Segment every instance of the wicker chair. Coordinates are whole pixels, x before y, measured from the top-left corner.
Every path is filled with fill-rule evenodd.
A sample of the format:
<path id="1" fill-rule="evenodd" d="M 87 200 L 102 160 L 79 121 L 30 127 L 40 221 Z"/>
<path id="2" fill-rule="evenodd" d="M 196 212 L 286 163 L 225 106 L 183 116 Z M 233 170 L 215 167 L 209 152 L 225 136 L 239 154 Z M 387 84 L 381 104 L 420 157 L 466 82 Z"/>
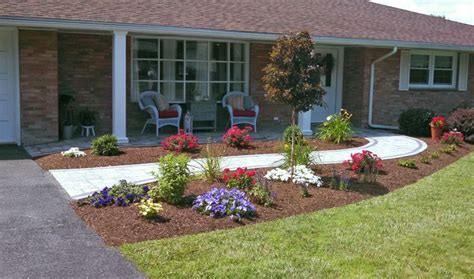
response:
<path id="1" fill-rule="evenodd" d="M 182 113 L 182 109 L 178 104 L 170 105 L 169 109 L 165 111 L 159 111 L 156 105 L 154 100 L 160 97 L 159 93 L 154 91 L 147 91 L 140 93 L 140 97 L 138 102 L 140 109 L 146 111 L 151 117 L 146 121 L 142 130 L 140 134 L 143 134 L 148 124 L 156 125 L 156 136 L 160 135 L 159 134 L 159 128 L 166 126 L 175 126 L 179 131 L 180 125 L 180 121 Z"/>
<path id="2" fill-rule="evenodd" d="M 254 103 L 250 96 L 243 92 L 233 91 L 235 92 L 230 92 L 225 95 L 222 100 L 222 106 L 228 110 L 230 117 L 230 121 L 231 127 L 238 124 L 248 124 L 252 125 L 255 132 L 257 132 L 257 120 L 259 112 L 259 106 Z M 229 103 L 228 98 L 233 96 L 243 96 L 244 102 L 244 110 L 239 110 L 232 107 Z"/>

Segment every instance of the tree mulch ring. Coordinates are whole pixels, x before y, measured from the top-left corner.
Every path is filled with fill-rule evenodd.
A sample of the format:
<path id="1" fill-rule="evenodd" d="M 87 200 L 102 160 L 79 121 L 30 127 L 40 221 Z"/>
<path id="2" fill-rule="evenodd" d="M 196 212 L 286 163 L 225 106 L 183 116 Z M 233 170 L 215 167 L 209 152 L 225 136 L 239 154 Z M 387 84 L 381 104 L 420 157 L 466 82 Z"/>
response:
<path id="1" fill-rule="evenodd" d="M 379 175 L 376 183 L 372 184 L 358 182 L 357 176 L 339 164 L 331 165 L 319 165 L 315 167 L 316 173 L 324 178 L 324 186 L 320 188 L 314 187 L 309 188 L 310 197 L 303 198 L 300 186 L 290 183 L 272 182 L 270 188 L 275 195 L 275 204 L 272 208 L 256 205 L 257 215 L 253 220 L 244 219 L 240 224 L 227 217 L 216 219 L 202 215 L 192 210 L 191 206 L 182 206 L 178 207 L 163 203 L 164 210 L 158 220 L 146 220 L 139 215 L 136 204 L 126 207 L 111 206 L 97 209 L 88 205 L 79 206 L 75 201 L 71 204 L 78 215 L 104 239 L 107 244 L 117 246 L 122 244 L 154 239 L 158 239 L 238 227 L 315 211 L 323 209 L 341 206 L 388 193 L 402 187 L 412 183 L 446 166 L 474 150 L 474 145 L 463 144 L 452 154 L 440 153 L 439 159 L 431 159 L 429 164 L 422 163 L 421 159 L 446 146 L 428 139 L 424 139 L 428 144 L 428 149 L 421 154 L 403 159 L 412 159 L 416 161 L 417 169 L 404 168 L 398 165 L 398 160 L 390 160 L 384 161 L 384 172 Z M 199 195 L 213 187 L 225 187 L 221 184 L 204 181 L 193 180 L 189 184 L 185 195 Z M 351 179 L 348 191 L 329 189 L 328 185 L 334 173 L 348 175 Z M 259 169 L 258 173 L 265 174 L 268 169 Z"/>
<path id="2" fill-rule="evenodd" d="M 64 157 L 59 153 L 34 158 L 37 164 L 41 166 L 44 170 L 59 169 L 86 168 L 132 164 L 149 163 L 153 163 L 158 161 L 159 157 L 163 156 L 172 152 L 158 146 L 156 147 L 139 147 L 121 148 L 121 153 L 116 156 L 99 156 L 92 154 L 90 149 L 84 150 L 87 155 L 84 157 L 74 158 Z M 252 143 L 252 148 L 246 149 L 239 149 L 228 147 L 222 143 L 215 143 L 211 144 L 212 151 L 224 156 L 257 154 L 274 153 L 278 153 L 282 152 L 283 146 L 282 141 L 272 140 L 274 141 L 256 141 Z M 319 150 L 333 150 L 350 148 L 362 146 L 369 142 L 364 138 L 354 137 L 348 143 L 337 144 L 331 143 L 316 139 L 311 139 L 307 142 Z M 201 151 L 193 153 L 187 153 L 190 157 L 195 158 L 204 157 L 206 150 L 206 146 L 202 145 Z"/>

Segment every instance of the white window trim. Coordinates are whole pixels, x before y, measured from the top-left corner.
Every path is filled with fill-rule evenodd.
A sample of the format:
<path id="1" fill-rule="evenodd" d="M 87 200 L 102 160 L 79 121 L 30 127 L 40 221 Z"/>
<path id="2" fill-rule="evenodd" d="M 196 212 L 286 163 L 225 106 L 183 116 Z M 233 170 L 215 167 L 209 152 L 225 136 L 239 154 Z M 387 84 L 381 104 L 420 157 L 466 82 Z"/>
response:
<path id="1" fill-rule="evenodd" d="M 179 61 L 184 63 L 184 71 L 186 68 L 186 62 L 208 62 L 208 81 L 186 81 L 186 79 L 173 81 L 171 80 L 165 80 L 161 82 L 179 82 L 183 83 L 183 94 L 184 100 L 181 102 L 170 101 L 173 103 L 183 104 L 187 102 L 186 97 L 186 83 L 206 83 L 208 94 L 210 94 L 211 86 L 212 83 L 225 83 L 227 86 L 226 91 L 230 92 L 231 84 L 243 84 L 244 88 L 244 93 L 249 94 L 249 66 L 250 57 L 249 42 L 237 40 L 221 39 L 223 40 L 215 39 L 188 37 L 163 36 L 131 35 L 130 60 L 130 96 L 131 102 L 138 102 L 139 94 L 134 89 L 134 82 L 139 82 L 144 80 L 134 80 L 134 61 L 144 60 L 169 61 Z M 167 39 L 189 41 L 203 41 L 208 43 L 208 60 L 193 60 L 195 59 L 186 60 L 186 47 L 184 44 L 184 53 L 183 59 L 161 59 L 158 52 L 158 57 L 159 58 L 153 59 L 134 58 L 134 43 L 135 39 L 158 39 L 159 41 L 158 51 L 160 50 L 160 44 L 162 39 Z M 221 42 L 228 43 L 227 51 L 228 58 L 229 60 L 225 60 L 219 61 L 211 60 L 210 53 L 211 52 L 210 45 L 213 42 Z M 227 67 L 227 81 L 212 81 L 209 73 L 211 62 L 226 63 Z M 244 45 L 244 53 L 245 57 L 244 61 L 230 61 L 230 45 L 229 43 L 240 43 Z M 244 65 L 244 81 L 234 81 L 230 80 L 230 63 L 240 63 Z M 158 82 L 158 92 L 160 89 L 160 67 L 158 64 L 158 80 L 146 80 L 147 81 Z M 221 100 L 215 100 L 218 102 Z"/>
<path id="2" fill-rule="evenodd" d="M 408 71 L 408 83 L 410 78 L 411 62 L 411 55 L 429 55 L 429 71 L 428 84 L 413 84 L 409 83 L 409 89 L 456 89 L 457 84 L 456 79 L 457 81 L 457 75 L 458 53 L 456 52 L 439 51 L 417 50 L 411 50 L 410 52 L 408 64 L 407 63 Z M 435 61 L 434 62 L 435 56 L 449 56 L 453 57 L 452 76 L 452 84 L 449 85 L 445 84 L 433 84 L 434 79 L 434 75 L 435 67 L 434 69 Z"/>

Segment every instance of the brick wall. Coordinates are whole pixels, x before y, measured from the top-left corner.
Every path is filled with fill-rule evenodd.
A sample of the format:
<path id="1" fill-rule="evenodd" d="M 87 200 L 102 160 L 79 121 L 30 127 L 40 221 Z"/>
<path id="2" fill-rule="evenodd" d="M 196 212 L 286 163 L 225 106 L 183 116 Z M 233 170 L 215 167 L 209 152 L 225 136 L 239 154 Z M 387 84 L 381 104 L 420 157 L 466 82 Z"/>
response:
<path id="1" fill-rule="evenodd" d="M 75 96 L 75 113 L 77 124 L 79 124 L 78 116 L 80 111 L 86 108 L 96 112 L 97 122 L 95 129 L 98 134 L 112 132 L 112 35 L 99 35 L 68 33 L 58 33 L 59 93 L 61 94 L 69 94 Z"/>
<path id="2" fill-rule="evenodd" d="M 425 108 L 429 108 L 440 114 L 446 115 L 454 108 L 460 105 L 468 103 L 474 106 L 474 56 L 471 54 L 469 68 L 469 83 L 467 91 L 445 90 L 421 90 L 399 91 L 400 51 L 395 55 L 376 64 L 376 69 L 375 92 L 373 114 L 373 120 L 374 124 L 390 125 L 398 125 L 397 121 L 401 112 L 407 109 L 420 107 Z M 370 72 L 370 64 L 374 60 L 391 51 L 389 49 L 354 48 L 348 47 L 345 49 L 344 66 L 343 97 L 343 107 L 347 109 L 354 114 L 353 119 L 355 126 L 367 127 L 369 86 Z"/>
<path id="3" fill-rule="evenodd" d="M 260 106 L 260 113 L 258 123 L 259 129 L 267 129 L 272 127 L 275 125 L 281 125 L 288 126 L 291 122 L 291 108 L 287 105 L 271 103 L 265 99 L 262 78 L 264 74 L 263 69 L 269 62 L 269 54 L 273 44 L 251 43 L 250 46 L 249 88 L 250 94 L 255 102 Z M 273 117 L 279 117 L 279 122 L 275 121 Z"/>
<path id="4" fill-rule="evenodd" d="M 20 88 L 22 143 L 27 145 L 58 141 L 58 74 L 57 41 L 57 32 L 53 31 L 45 31 L 19 30 Z"/>

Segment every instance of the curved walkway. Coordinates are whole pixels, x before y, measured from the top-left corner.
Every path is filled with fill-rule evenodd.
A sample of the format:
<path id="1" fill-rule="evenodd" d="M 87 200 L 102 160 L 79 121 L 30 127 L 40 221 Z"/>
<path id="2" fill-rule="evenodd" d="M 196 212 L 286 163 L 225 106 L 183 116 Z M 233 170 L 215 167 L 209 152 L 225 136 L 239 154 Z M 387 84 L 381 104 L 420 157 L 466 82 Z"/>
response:
<path id="1" fill-rule="evenodd" d="M 127 165 L 104 167 L 75 169 L 53 170 L 50 171 L 55 178 L 66 191 L 72 199 L 78 199 L 86 196 L 106 186 L 110 186 L 122 179 L 136 183 L 141 184 L 147 183 L 155 181 L 155 177 L 150 172 L 157 171 L 158 167 L 156 163 Z M 364 137 L 370 142 L 361 147 L 339 150 L 331 150 L 315 152 L 312 155 L 316 162 L 320 164 L 328 164 L 341 163 L 345 160 L 350 158 L 351 153 L 355 153 L 365 149 L 373 152 L 380 156 L 383 160 L 405 157 L 415 155 L 425 150 L 427 147 L 426 143 L 418 139 L 390 133 L 372 132 L 365 132 Z M 264 154 L 233 156 L 227 156 L 222 158 L 221 164 L 223 168 L 235 169 L 239 167 L 246 167 L 250 169 L 260 168 L 275 167 L 279 166 L 284 156 L 276 154 Z M 201 159 L 193 159 L 190 164 L 191 172 L 198 173 L 200 169 L 199 164 Z"/>

